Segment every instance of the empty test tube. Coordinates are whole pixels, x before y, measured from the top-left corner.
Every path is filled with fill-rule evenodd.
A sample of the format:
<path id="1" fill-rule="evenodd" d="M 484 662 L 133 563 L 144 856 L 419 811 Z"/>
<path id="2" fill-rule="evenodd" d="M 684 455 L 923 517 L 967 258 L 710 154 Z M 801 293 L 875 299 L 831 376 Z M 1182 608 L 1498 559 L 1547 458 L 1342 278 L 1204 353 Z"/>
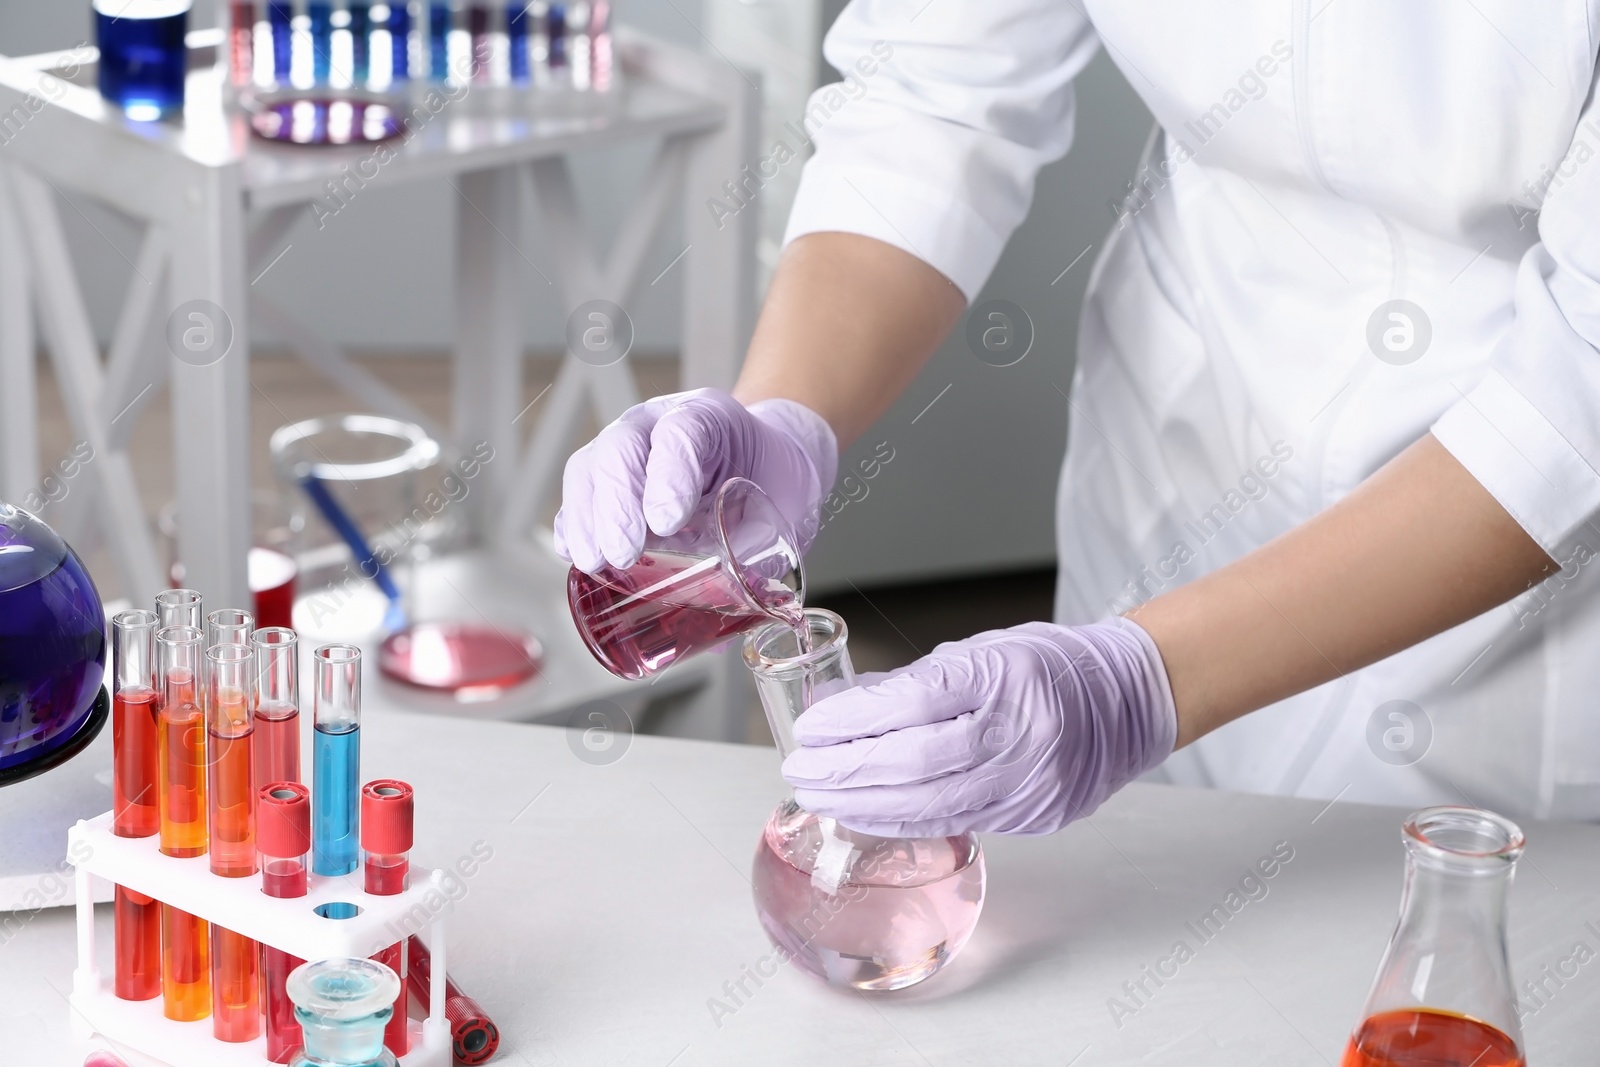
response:
<path id="1" fill-rule="evenodd" d="M 303 784 L 281 780 L 262 787 L 258 793 L 258 845 L 261 855 L 262 890 L 267 896 L 294 899 L 305 895 L 307 888 L 307 856 L 311 848 L 310 793 Z M 263 1005 L 266 1023 L 267 1058 L 274 1063 L 287 1063 L 301 1044 L 301 1029 L 286 990 L 287 975 L 304 961 L 271 946 L 262 945 Z"/>
<path id="2" fill-rule="evenodd" d="M 377 896 L 397 895 L 405 890 L 409 872 L 409 853 L 413 844 L 414 794 L 411 786 L 398 780 L 382 779 L 365 784 L 361 796 L 361 842 L 363 854 L 365 892 Z M 406 993 L 403 987 L 385 1029 L 385 1046 L 397 1056 L 405 1056 L 408 1046 Z M 407 972 L 406 941 L 400 941 L 373 956 L 374 960 L 391 968 L 404 981 Z"/>
<path id="3" fill-rule="evenodd" d="M 113 787 L 114 796 L 113 833 L 123 837 L 151 837 L 159 832 L 159 777 L 155 643 L 158 618 L 152 611 L 123 611 L 113 618 Z M 114 988 L 116 996 L 129 1000 L 148 1000 L 160 994 L 160 904 L 151 898 L 119 885 L 114 890 Z"/>
<path id="4" fill-rule="evenodd" d="M 166 589 L 156 595 L 155 601 L 159 627 L 187 626 L 199 629 L 203 627 L 203 601 L 200 593 L 191 588 Z"/>
<path id="5" fill-rule="evenodd" d="M 249 612 L 239 609 L 218 609 L 206 615 L 205 647 L 209 649 L 218 645 L 229 644 L 248 645 L 255 626 L 254 616 Z"/>
<path id="6" fill-rule="evenodd" d="M 319 875 L 342 875 L 352 873 L 357 867 L 360 741 L 361 653 L 355 646 L 337 644 L 319 647 L 314 653 L 313 869 Z"/>

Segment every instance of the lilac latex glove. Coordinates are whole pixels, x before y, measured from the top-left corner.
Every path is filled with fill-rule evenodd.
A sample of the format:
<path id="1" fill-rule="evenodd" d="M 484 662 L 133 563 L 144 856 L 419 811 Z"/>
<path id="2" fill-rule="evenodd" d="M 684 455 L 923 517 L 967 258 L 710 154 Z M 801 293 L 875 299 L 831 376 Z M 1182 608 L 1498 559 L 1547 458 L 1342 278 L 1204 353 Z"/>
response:
<path id="1" fill-rule="evenodd" d="M 793 733 L 799 746 L 782 764 L 799 804 L 816 815 L 835 818 L 850 828 L 882 836 L 930 837 L 969 831 L 1046 834 L 1094 811 L 1111 793 L 1169 756 L 1177 735 L 1176 713 L 1160 653 L 1146 631 L 1129 620 L 1118 618 L 1078 628 L 1036 622 L 944 645 L 883 681 L 842 692 L 819 701 L 797 719 Z"/>
<path id="2" fill-rule="evenodd" d="M 746 477 L 760 486 L 795 529 L 804 551 L 816 534 L 818 507 L 837 474 L 838 448 L 834 432 L 822 417 L 798 402 L 774 398 L 745 406 L 724 391 L 706 388 L 658 397 L 632 407 L 570 458 L 564 472 L 563 501 L 554 523 L 556 551 L 586 573 L 608 564 L 621 570 L 638 561 L 648 530 L 667 536 L 682 528 L 704 495 L 731 477 Z"/>

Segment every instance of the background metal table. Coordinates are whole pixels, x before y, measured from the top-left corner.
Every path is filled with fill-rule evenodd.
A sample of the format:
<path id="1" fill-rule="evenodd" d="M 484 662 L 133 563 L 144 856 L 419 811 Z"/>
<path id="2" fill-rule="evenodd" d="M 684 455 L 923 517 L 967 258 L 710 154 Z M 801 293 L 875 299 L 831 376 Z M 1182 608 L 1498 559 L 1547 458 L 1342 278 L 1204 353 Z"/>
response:
<path id="1" fill-rule="evenodd" d="M 505 1038 L 498 1064 L 658 1067 L 724 1064 L 922 1065 L 1023 1064 L 1319 1067 L 1337 1062 L 1396 916 L 1403 868 L 1399 809 L 1132 785 L 1086 822 L 1042 838 L 987 837 L 988 905 L 969 949 L 945 972 L 905 993 L 867 996 L 832 990 L 785 965 L 759 986 L 746 976 L 771 956 L 750 904 L 749 863 L 763 820 L 785 792 L 772 750 L 616 734 L 599 754 L 584 747 L 576 730 L 394 715 L 368 725 L 362 773 L 403 777 L 418 787 L 418 861 L 445 868 L 469 858 L 451 923 L 451 973 L 490 1010 Z M 1537 978 L 1581 943 L 1600 948 L 1600 827 L 1527 823 L 1528 849 L 1512 893 L 1511 950 L 1518 980 Z M 0 989 L 8 1064 L 78 1065 L 83 1049 L 72 1043 L 65 999 L 74 957 L 70 909 L 0 918 Z M 1591 1063 L 1600 1041 L 1600 958 L 1590 959 L 1524 1021 L 1532 1065 Z M 1260 893 L 1204 943 L 1189 930 L 1274 848 L 1294 853 Z M 1196 954 L 1117 1025 L 1107 1002 L 1133 1003 L 1126 989 L 1183 938 Z M 99 915 L 109 945 L 109 907 Z"/>

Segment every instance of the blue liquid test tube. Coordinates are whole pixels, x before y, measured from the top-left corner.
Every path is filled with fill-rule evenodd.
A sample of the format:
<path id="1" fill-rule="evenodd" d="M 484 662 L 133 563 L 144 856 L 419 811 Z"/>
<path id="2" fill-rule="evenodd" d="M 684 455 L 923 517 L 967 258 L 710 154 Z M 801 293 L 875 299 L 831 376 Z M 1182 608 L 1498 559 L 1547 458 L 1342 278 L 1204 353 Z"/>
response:
<path id="1" fill-rule="evenodd" d="M 330 71 L 332 27 L 332 4 L 327 0 L 310 0 L 307 5 L 307 14 L 309 19 L 313 60 L 313 77 L 316 85 L 327 85 L 330 80 Z"/>
<path id="2" fill-rule="evenodd" d="M 358 859 L 358 810 L 360 791 L 360 740 L 361 652 L 355 646 L 334 644 L 320 647 L 314 652 L 314 734 L 312 803 L 313 871 L 320 875 L 344 875 L 356 871 Z"/>
<path id="3" fill-rule="evenodd" d="M 445 82 L 448 78 L 448 46 L 449 34 L 452 27 L 452 12 L 450 3 L 430 3 L 428 10 L 429 77 L 433 82 Z"/>
<path id="4" fill-rule="evenodd" d="M 528 51 L 529 22 L 532 17 L 527 0 L 519 0 L 508 5 L 505 10 L 506 28 L 509 57 L 509 75 L 513 85 L 526 85 L 530 78 L 530 71 Z"/>
<path id="5" fill-rule="evenodd" d="M 369 79 L 370 0 L 348 0 L 349 28 L 352 39 L 352 84 L 358 88 L 365 86 Z"/>
<path id="6" fill-rule="evenodd" d="M 290 0 L 268 0 L 268 19 L 271 35 L 274 81 L 281 86 L 289 84 L 291 76 L 292 46 L 292 26 L 293 6 Z"/>
<path id="7" fill-rule="evenodd" d="M 411 16 L 408 0 L 390 0 L 387 27 L 390 34 L 392 53 L 392 62 L 391 75 L 393 82 L 401 82 L 409 79 L 411 72 L 410 58 Z"/>

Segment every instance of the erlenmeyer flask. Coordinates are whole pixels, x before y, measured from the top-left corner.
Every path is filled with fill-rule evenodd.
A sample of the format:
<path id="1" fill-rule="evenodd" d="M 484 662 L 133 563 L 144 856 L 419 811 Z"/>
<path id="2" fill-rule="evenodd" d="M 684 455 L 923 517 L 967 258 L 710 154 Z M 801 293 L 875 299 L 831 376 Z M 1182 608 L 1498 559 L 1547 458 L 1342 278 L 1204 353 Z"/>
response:
<path id="1" fill-rule="evenodd" d="M 768 937 L 786 958 L 829 983 L 871 990 L 892 990 L 914 985 L 938 971 L 963 948 L 977 923 L 984 899 L 985 871 L 981 847 L 972 834 L 923 839 L 885 838 L 859 833 L 803 810 L 791 797 L 779 805 L 766 824 L 753 861 L 752 887 L 758 915 Z M 792 723 L 813 701 L 856 685 L 843 619 L 824 609 L 805 609 L 811 649 L 801 654 L 796 631 L 778 621 L 749 634 L 744 649 L 745 662 L 755 674 L 759 694 L 781 755 L 794 750 Z"/>
<path id="2" fill-rule="evenodd" d="M 1445 806 L 1425 809 L 1410 816 L 1402 827 L 1408 862 L 1399 919 L 1374 980 L 1360 1023 L 1350 1038 L 1341 1067 L 1524 1067 L 1525 1062 L 1506 945 L 1506 899 L 1525 840 L 1518 826 L 1498 815 L 1481 809 Z"/>

